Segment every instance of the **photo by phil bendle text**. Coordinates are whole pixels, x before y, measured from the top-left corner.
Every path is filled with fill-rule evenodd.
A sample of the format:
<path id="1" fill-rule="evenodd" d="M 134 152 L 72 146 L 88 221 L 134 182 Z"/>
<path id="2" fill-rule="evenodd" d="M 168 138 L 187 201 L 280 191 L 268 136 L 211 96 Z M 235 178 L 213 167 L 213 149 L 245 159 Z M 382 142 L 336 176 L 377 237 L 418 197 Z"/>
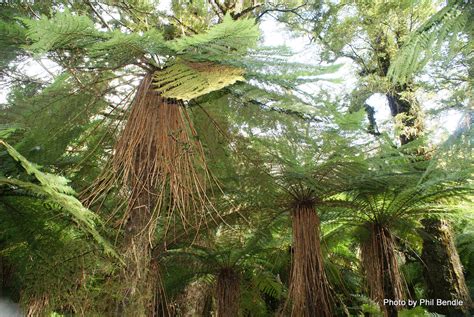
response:
<path id="1" fill-rule="evenodd" d="M 432 299 L 420 299 L 419 301 L 415 300 L 408 300 L 408 302 L 404 300 L 398 300 L 384 299 L 383 301 L 383 305 L 394 306 L 408 306 L 406 305 L 415 307 L 419 305 L 430 306 L 461 306 L 465 303 L 461 300 L 456 299 L 454 300 Z"/>
<path id="2" fill-rule="evenodd" d="M 420 305 L 433 306 L 461 306 L 465 303 L 461 300 L 455 299 L 454 300 L 432 299 L 420 299 L 419 302 Z"/>

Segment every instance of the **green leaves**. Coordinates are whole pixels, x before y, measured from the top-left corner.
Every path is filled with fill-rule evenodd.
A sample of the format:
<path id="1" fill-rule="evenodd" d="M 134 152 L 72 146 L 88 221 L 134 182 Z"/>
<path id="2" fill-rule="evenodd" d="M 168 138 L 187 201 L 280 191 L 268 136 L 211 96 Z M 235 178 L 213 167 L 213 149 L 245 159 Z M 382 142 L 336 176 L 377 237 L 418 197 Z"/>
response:
<path id="1" fill-rule="evenodd" d="M 21 50 L 21 45 L 24 45 L 26 42 L 26 31 L 24 27 L 22 27 L 18 21 L 8 22 L 1 20 L 0 21 L 0 67 L 7 66 L 9 62 L 15 59 L 20 54 Z"/>
<path id="2" fill-rule="evenodd" d="M 4 146 L 11 157 L 20 163 L 24 170 L 28 175 L 32 175 L 39 184 L 34 183 L 8 177 L 0 177 L 0 184 L 22 189 L 45 198 L 58 205 L 71 215 L 73 220 L 78 224 L 79 228 L 91 234 L 94 238 L 104 249 L 109 254 L 118 257 L 111 245 L 104 239 L 96 229 L 96 224 L 100 222 L 98 216 L 83 206 L 80 201 L 72 195 L 75 193 L 73 189 L 67 185 L 68 180 L 64 177 L 48 173 L 41 172 L 37 166 L 30 162 L 20 154 L 12 147 L 4 141 L 0 140 L 0 145 Z"/>
<path id="3" fill-rule="evenodd" d="M 100 64 L 101 63 L 110 67 L 118 67 L 132 63 L 139 58 L 147 54 L 172 54 L 173 52 L 167 45 L 162 34 L 155 29 L 153 29 L 142 34 L 136 33 L 124 33 L 120 31 L 115 31 L 107 34 L 108 39 L 103 42 L 99 42 L 91 46 L 88 51 L 89 55 L 92 59 L 98 59 L 95 63 Z"/>
<path id="4" fill-rule="evenodd" d="M 87 16 L 77 16 L 66 11 L 57 14 L 50 19 L 43 17 L 38 20 L 22 20 L 28 27 L 27 35 L 33 42 L 28 48 L 35 53 L 42 53 L 58 50 L 70 50 L 79 56 L 83 55 L 84 59 L 76 59 L 81 63 L 98 68 L 119 68 L 135 62 L 143 58 L 151 64 L 156 66 L 156 60 L 161 59 L 168 62 L 162 70 L 158 71 L 155 77 L 160 91 L 166 97 L 184 100 L 189 100 L 222 88 L 244 79 L 243 70 L 235 67 L 222 65 L 238 59 L 247 53 L 248 49 L 255 46 L 259 36 L 258 27 L 253 20 L 243 19 L 235 21 L 228 15 L 224 18 L 223 22 L 210 28 L 207 32 L 191 36 L 186 36 L 170 41 L 165 41 L 162 33 L 154 29 L 141 33 L 126 33 L 122 31 L 104 32 L 98 31 L 92 21 Z M 179 58 L 169 60 L 172 55 Z"/>
<path id="5" fill-rule="evenodd" d="M 229 13 L 224 17 L 223 22 L 214 26 L 208 31 L 204 33 L 180 38 L 169 42 L 167 46 L 180 55 L 186 55 L 186 57 L 191 59 L 219 61 L 224 56 L 228 56 L 234 58 L 239 55 L 245 54 L 248 49 L 255 46 L 259 35 L 258 26 L 253 20 L 247 19 L 233 20 Z"/>
<path id="6" fill-rule="evenodd" d="M 166 97 L 184 100 L 190 100 L 233 84 L 238 81 L 243 81 L 244 69 L 225 65 L 226 63 L 239 58 L 246 54 L 249 48 L 254 46 L 259 35 L 257 25 L 251 20 L 244 19 L 235 21 L 227 14 L 222 23 L 214 26 L 207 32 L 200 34 L 180 38 L 166 43 L 167 47 L 174 51 L 178 58 L 163 69 L 155 73 L 155 79 L 158 90 Z"/>
<path id="7" fill-rule="evenodd" d="M 238 68 L 229 66 L 219 65 L 207 62 L 197 62 L 191 63 L 180 60 L 178 60 L 170 66 L 162 70 L 155 73 L 155 79 L 156 89 L 162 92 L 163 97 L 180 99 L 187 101 L 211 92 L 219 90 L 236 82 L 245 80 L 243 76 L 244 71 Z"/>
<path id="8" fill-rule="evenodd" d="M 434 15 L 417 30 L 412 33 L 391 65 L 387 76 L 394 82 L 405 83 L 418 71 L 422 69 L 430 59 L 432 55 L 432 51 L 438 51 L 445 40 L 450 39 L 456 39 L 459 33 L 469 22 L 469 15 L 473 13 L 468 8 L 468 1 L 451 1 L 441 10 Z"/>
<path id="9" fill-rule="evenodd" d="M 49 19 L 44 15 L 38 20 L 24 19 L 20 20 L 27 25 L 28 29 L 27 34 L 28 38 L 32 40 L 32 43 L 29 47 L 30 50 L 37 53 L 43 53 L 58 49 L 68 49 L 83 48 L 95 42 L 104 38 L 104 33 L 97 30 L 94 25 L 93 21 L 86 16 L 79 15 L 74 15 L 67 10 L 66 11 L 58 13 Z"/>
<path id="10" fill-rule="evenodd" d="M 43 15 L 39 20 L 29 19 L 21 19 L 28 27 L 27 36 L 33 42 L 28 47 L 32 52 L 43 53 L 56 50 L 73 49 L 87 49 L 92 57 L 109 58 L 112 63 L 124 65 L 132 62 L 134 58 L 148 54 L 152 54 L 164 56 L 169 55 L 178 55 L 188 60 L 205 60 L 223 62 L 225 58 L 235 58 L 246 53 L 248 49 L 254 47 L 259 36 L 258 27 L 253 20 L 243 19 L 235 21 L 228 15 L 224 18 L 223 22 L 210 28 L 207 32 L 190 36 L 186 36 L 170 41 L 165 41 L 162 33 L 154 29 L 141 33 L 125 33 L 121 31 L 106 32 L 97 30 L 92 20 L 85 16 L 72 14 L 67 10 L 55 15 L 49 19 Z"/>

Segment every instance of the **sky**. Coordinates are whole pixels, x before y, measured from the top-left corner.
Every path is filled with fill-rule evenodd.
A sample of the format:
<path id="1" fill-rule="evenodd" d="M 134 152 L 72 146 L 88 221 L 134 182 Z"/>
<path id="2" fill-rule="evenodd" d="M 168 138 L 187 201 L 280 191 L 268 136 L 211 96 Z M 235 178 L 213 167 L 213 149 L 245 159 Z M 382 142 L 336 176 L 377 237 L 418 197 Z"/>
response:
<path id="1" fill-rule="evenodd" d="M 278 46 L 285 45 L 291 48 L 294 53 L 292 61 L 304 63 L 313 64 L 317 57 L 318 52 L 315 45 L 310 43 L 310 39 L 305 36 L 295 36 L 281 23 L 267 15 L 261 22 L 262 42 L 264 46 Z M 342 79 L 340 84 L 331 83 L 327 81 L 318 81 L 313 84 L 307 84 L 301 89 L 311 92 L 317 91 L 323 89 L 339 94 L 349 93 L 357 85 L 357 78 L 355 75 L 355 67 L 349 59 L 344 58 L 337 61 L 343 64 L 339 71 L 326 78 L 338 79 Z M 435 143 L 439 142 L 446 137 L 447 133 L 452 133 L 456 128 L 461 119 L 462 114 L 456 111 L 449 111 L 444 114 L 425 123 L 428 129 L 437 129 L 433 139 Z M 46 81 L 51 80 L 52 76 L 45 69 L 54 74 L 59 74 L 61 70 L 59 66 L 47 59 L 30 59 L 20 65 L 20 69 L 26 74 L 35 78 Z M 386 98 L 383 94 L 378 93 L 371 96 L 366 102 L 375 109 L 375 117 L 382 133 L 391 131 L 391 122 L 392 120 Z M 446 97 L 449 92 L 442 91 L 436 95 L 429 95 L 423 96 L 423 109 L 433 109 L 442 98 Z M 170 0 L 160 1 L 158 9 L 170 13 Z M 6 97 L 9 91 L 7 88 L 0 91 L 0 104 L 6 102 Z"/>
<path id="2" fill-rule="evenodd" d="M 303 36 L 295 36 L 281 23 L 267 16 L 261 23 L 261 28 L 263 35 L 263 41 L 264 45 L 272 46 L 285 45 L 291 48 L 295 53 L 295 62 L 311 63 L 315 60 L 318 53 L 314 43 L 310 43 L 310 38 Z M 356 87 L 357 83 L 357 78 L 355 74 L 355 67 L 350 59 L 346 58 L 342 58 L 336 62 L 345 64 L 339 71 L 332 76 L 332 78 L 344 79 L 341 84 L 329 84 L 322 82 L 318 82 L 313 85 L 308 87 L 308 91 L 314 91 L 314 86 L 330 88 L 334 88 L 335 93 L 348 93 Z M 427 128 L 435 130 L 433 138 L 435 143 L 441 142 L 449 134 L 454 132 L 462 118 L 462 112 L 451 110 L 438 117 L 425 122 Z M 366 100 L 366 103 L 374 108 L 375 112 L 375 118 L 379 126 L 380 132 L 391 132 L 393 127 L 391 114 L 386 97 L 381 93 L 375 93 Z M 438 106 L 442 99 L 448 97 L 449 91 L 444 90 L 435 95 L 431 94 L 423 94 L 418 99 L 423 100 L 422 105 L 424 110 L 430 110 Z"/>

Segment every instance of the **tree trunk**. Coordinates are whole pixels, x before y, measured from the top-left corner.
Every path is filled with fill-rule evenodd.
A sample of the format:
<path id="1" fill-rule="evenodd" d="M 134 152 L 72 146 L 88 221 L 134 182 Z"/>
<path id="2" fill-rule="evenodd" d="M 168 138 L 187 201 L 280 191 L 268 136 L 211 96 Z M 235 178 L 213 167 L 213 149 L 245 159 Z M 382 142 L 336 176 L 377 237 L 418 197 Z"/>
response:
<path id="1" fill-rule="evenodd" d="M 324 317 L 333 317 L 333 312 L 334 304 L 329 284 L 324 270 L 322 250 L 320 244 L 320 222 L 312 202 L 305 202 L 295 206 L 292 212 L 293 244 L 294 248 L 290 290 L 290 297 L 292 305 L 291 315 L 295 317 L 311 317 L 315 316 Z"/>
<path id="2" fill-rule="evenodd" d="M 240 300 L 240 275 L 234 269 L 230 268 L 222 268 L 219 273 L 217 279 L 217 317 L 237 317 L 239 312 Z"/>
<path id="3" fill-rule="evenodd" d="M 421 221 L 424 226 L 422 259 L 424 263 L 424 277 L 427 284 L 427 293 L 429 298 L 447 300 L 463 300 L 464 306 L 428 306 L 430 311 L 451 316 L 471 316 L 469 310 L 473 308 L 469 292 L 464 277 L 463 270 L 458 253 L 455 247 L 453 236 L 447 221 L 438 219 L 425 219 Z"/>
<path id="4" fill-rule="evenodd" d="M 401 122 L 399 122 L 402 128 L 399 137 L 401 145 L 405 145 L 415 140 L 421 134 L 423 130 L 423 126 L 422 121 L 419 114 L 417 113 L 418 109 L 408 101 L 401 98 L 400 96 L 402 91 L 409 91 L 409 88 L 403 87 L 404 88 L 399 88 L 400 90 L 393 93 L 386 94 L 387 99 L 391 114 L 394 118 L 398 115 L 402 115 Z"/>
<path id="5" fill-rule="evenodd" d="M 123 292 L 118 309 L 118 314 L 124 316 L 156 316 L 156 309 L 159 298 L 158 294 L 159 272 L 158 264 L 152 260 L 153 239 L 157 220 L 157 179 L 156 162 L 160 160 L 159 143 L 155 135 L 155 131 L 160 122 L 164 100 L 159 94 L 151 88 L 152 74 L 147 74 L 141 82 L 131 107 L 131 112 L 124 130 L 117 144 L 113 160 L 114 170 L 121 181 L 129 196 L 127 209 L 123 225 L 124 231 L 124 237 L 121 249 L 125 262 L 125 266 L 120 281 Z"/>
<path id="6" fill-rule="evenodd" d="M 404 300 L 404 295 L 401 276 L 396 258 L 394 237 L 386 227 L 380 224 L 368 223 L 369 237 L 362 244 L 361 250 L 362 256 L 362 264 L 365 271 L 371 299 L 378 303 L 386 317 L 398 317 L 398 310 L 402 308 L 396 301 Z M 384 299 L 395 301 L 384 305 Z"/>
<path id="7" fill-rule="evenodd" d="M 148 200 L 143 198 L 136 201 L 136 207 L 133 214 L 127 222 L 125 228 L 125 239 L 123 249 L 123 254 L 126 265 L 123 275 L 123 284 L 125 291 L 121 305 L 120 311 L 122 316 L 156 316 L 156 306 L 158 298 L 159 269 L 157 264 L 152 260 L 151 255 L 152 247 L 150 242 L 150 238 L 146 229 L 152 215 L 148 206 L 152 205 Z"/>
<path id="8" fill-rule="evenodd" d="M 204 281 L 195 281 L 187 285 L 182 296 L 180 300 L 180 317 L 202 317 L 206 315 L 206 310 L 208 301 L 211 296 L 210 292 L 211 290 L 209 284 Z"/>
<path id="9" fill-rule="evenodd" d="M 176 228 L 189 227 L 197 228 L 207 214 L 204 209 L 208 204 L 206 193 L 206 167 L 203 148 L 196 136 L 196 132 L 182 102 L 174 99 L 164 98 L 153 84 L 153 74 L 149 73 L 143 79 L 132 102 L 130 115 L 116 146 L 112 163 L 115 181 L 123 186 L 122 192 L 128 196 L 128 203 L 122 223 L 125 230 L 122 250 L 126 266 L 120 281 L 125 290 L 121 313 L 133 316 L 156 316 L 157 308 L 166 309 L 166 305 L 157 305 L 162 296 L 159 292 L 159 270 L 158 263 L 152 263 L 152 250 L 157 224 L 160 219 L 167 223 L 164 229 L 165 235 Z"/>
<path id="10" fill-rule="evenodd" d="M 8 297 L 14 300 L 17 296 L 13 291 L 14 285 L 13 281 L 14 271 L 14 266 L 10 264 L 6 257 L 0 255 L 0 298 Z"/>

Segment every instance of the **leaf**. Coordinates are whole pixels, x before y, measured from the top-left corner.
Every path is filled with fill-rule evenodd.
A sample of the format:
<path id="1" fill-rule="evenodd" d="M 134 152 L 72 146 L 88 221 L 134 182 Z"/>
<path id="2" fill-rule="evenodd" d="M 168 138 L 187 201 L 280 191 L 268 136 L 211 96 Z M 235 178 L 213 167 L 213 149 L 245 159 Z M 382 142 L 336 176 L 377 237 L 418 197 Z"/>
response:
<path id="1" fill-rule="evenodd" d="M 118 31 L 111 32 L 111 37 L 107 41 L 95 43 L 89 50 L 91 56 L 95 63 L 106 63 L 110 66 L 120 66 L 125 65 L 146 54 L 157 54 L 164 55 L 172 53 L 170 49 L 166 47 L 165 41 L 163 35 L 158 31 L 153 29 L 142 34 L 134 33 L 129 34 Z"/>
<path id="2" fill-rule="evenodd" d="M 34 52 L 41 53 L 57 49 L 75 48 L 84 47 L 98 40 L 103 38 L 105 34 L 96 30 L 93 21 L 86 16 L 78 16 L 71 14 L 68 10 L 58 13 L 50 19 L 43 15 L 40 20 L 22 19 L 20 20 L 28 26 L 27 37 L 34 42 L 28 48 Z"/>
<path id="3" fill-rule="evenodd" d="M 187 101 L 220 89 L 233 84 L 238 81 L 245 81 L 243 76 L 244 72 L 242 69 L 230 66 L 219 65 L 208 62 L 186 62 L 178 59 L 174 64 L 162 70 L 155 73 L 155 79 L 156 89 L 161 92 L 164 97 L 173 98 Z"/>
<path id="4" fill-rule="evenodd" d="M 233 20 L 228 13 L 224 18 L 222 23 L 215 25 L 208 32 L 185 37 L 170 41 L 167 44 L 168 47 L 177 53 L 200 59 L 206 59 L 206 56 L 214 59 L 218 56 L 226 55 L 230 55 L 234 56 L 238 55 L 245 54 L 249 48 L 254 47 L 259 37 L 258 25 L 253 20 L 245 19 Z"/>
<path id="5" fill-rule="evenodd" d="M 24 189 L 32 192 L 38 195 L 50 198 L 55 203 L 62 207 L 67 212 L 71 215 L 74 221 L 78 224 L 80 228 L 86 231 L 93 236 L 96 241 L 102 246 L 107 253 L 118 258 L 118 255 L 113 248 L 100 234 L 95 227 L 99 220 L 98 216 L 88 209 L 84 207 L 78 199 L 72 196 L 75 192 L 71 187 L 67 185 L 68 181 L 66 178 L 48 173 L 41 172 L 37 166 L 26 159 L 11 146 L 0 139 L 0 145 L 4 146 L 9 154 L 14 160 L 18 161 L 27 173 L 34 176 L 40 185 L 12 178 L 0 177 L 0 184 L 8 185 Z"/>

